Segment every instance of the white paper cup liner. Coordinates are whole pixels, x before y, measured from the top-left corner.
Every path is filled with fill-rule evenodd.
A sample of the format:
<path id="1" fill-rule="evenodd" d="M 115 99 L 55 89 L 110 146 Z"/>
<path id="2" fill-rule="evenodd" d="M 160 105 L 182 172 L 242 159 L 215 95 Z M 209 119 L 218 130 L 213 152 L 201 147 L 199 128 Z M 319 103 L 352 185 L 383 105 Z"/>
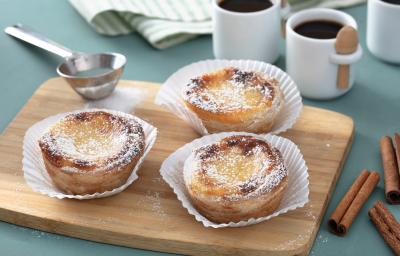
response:
<path id="1" fill-rule="evenodd" d="M 274 124 L 270 133 L 274 134 L 278 134 L 285 131 L 293 126 L 300 114 L 302 109 L 302 99 L 298 90 L 297 86 L 291 78 L 284 71 L 273 65 L 258 61 L 248 60 L 206 60 L 191 64 L 180 69 L 168 78 L 166 82 L 162 85 L 160 90 L 156 98 L 155 103 L 159 105 L 164 106 L 170 111 L 188 123 L 199 133 L 203 135 L 208 134 L 207 130 L 196 114 L 187 108 L 183 103 L 181 94 L 185 86 L 189 83 L 190 79 L 227 67 L 236 67 L 242 70 L 259 72 L 276 79 L 279 81 L 280 87 L 284 94 L 284 103 L 283 107 L 276 118 Z"/>
<path id="2" fill-rule="evenodd" d="M 309 201 L 308 197 L 309 193 L 308 169 L 302 154 L 297 146 L 291 141 L 282 137 L 268 134 L 260 135 L 242 132 L 222 132 L 224 133 L 211 134 L 195 140 L 183 146 L 170 155 L 163 163 L 160 170 L 161 175 L 173 190 L 182 204 L 195 219 L 200 222 L 206 227 L 218 228 L 229 227 L 241 227 L 256 224 L 305 205 Z M 212 222 L 198 212 L 192 204 L 184 182 L 183 171 L 185 161 L 189 156 L 193 150 L 199 147 L 219 141 L 224 138 L 232 135 L 250 135 L 269 142 L 281 152 L 288 172 L 288 187 L 278 208 L 273 214 L 267 216 L 234 222 L 220 224 Z"/>
<path id="3" fill-rule="evenodd" d="M 89 110 L 81 110 L 55 115 L 42 120 L 30 127 L 25 134 L 23 145 L 23 170 L 26 183 L 35 191 L 51 197 L 55 197 L 60 199 L 64 198 L 83 199 L 91 199 L 111 196 L 121 192 L 129 186 L 134 181 L 138 178 L 137 173 L 142 163 L 156 141 L 157 133 L 157 129 L 153 126 L 137 117 L 134 118 L 142 125 L 145 135 L 145 148 L 143 156 L 139 160 L 125 184 L 110 191 L 99 193 L 79 195 L 66 194 L 55 187 L 51 179 L 46 170 L 39 145 L 38 141 L 47 129 L 52 125 L 64 117 L 69 114 L 85 111 L 97 111 L 99 110 L 119 115 L 128 115 L 122 112 L 104 109 L 91 109 Z"/>

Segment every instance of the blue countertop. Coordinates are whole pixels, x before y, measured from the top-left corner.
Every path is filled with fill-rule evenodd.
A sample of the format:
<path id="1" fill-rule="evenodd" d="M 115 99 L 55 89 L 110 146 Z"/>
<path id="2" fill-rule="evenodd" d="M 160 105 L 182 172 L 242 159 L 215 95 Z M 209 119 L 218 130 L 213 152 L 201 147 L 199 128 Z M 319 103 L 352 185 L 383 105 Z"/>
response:
<path id="1" fill-rule="evenodd" d="M 356 130 L 354 143 L 332 198 L 310 255 L 392 255 L 390 250 L 369 220 L 366 212 L 378 198 L 384 201 L 383 180 L 359 214 L 346 237 L 337 237 L 328 232 L 326 222 L 327 218 L 360 171 L 365 168 L 378 171 L 383 174 L 380 160 L 379 140 L 382 135 L 391 134 L 400 130 L 400 120 L 398 111 L 400 110 L 400 66 L 387 64 L 379 61 L 370 54 L 365 45 L 366 5 L 344 9 L 358 21 L 361 44 L 365 49 L 363 59 L 357 65 L 357 75 L 355 87 L 346 95 L 333 101 L 316 101 L 304 100 L 305 104 L 326 108 L 351 116 L 355 120 Z M 0 0 L 0 28 L 19 22 L 30 25 L 48 36 L 72 49 L 91 52 L 115 51 L 126 55 L 129 60 L 122 79 L 162 82 L 178 68 L 195 61 L 212 58 L 211 36 L 202 36 L 189 42 L 161 51 L 153 48 L 137 34 L 118 37 L 107 37 L 96 34 L 70 5 L 65 1 L 39 0 L 34 1 L 12 0 Z M 0 99 L 0 131 L 4 129 L 42 82 L 56 75 L 55 68 L 61 60 L 38 49 L 29 46 L 0 33 L 0 76 L 2 77 Z M 121 247 L 66 237 L 0 222 L 0 241 L 1 255 L 134 255 L 163 255 L 161 253 Z M 282 41 L 281 56 L 276 65 L 284 69 L 284 41 Z M 396 217 L 400 220 L 400 206 L 388 206 Z"/>

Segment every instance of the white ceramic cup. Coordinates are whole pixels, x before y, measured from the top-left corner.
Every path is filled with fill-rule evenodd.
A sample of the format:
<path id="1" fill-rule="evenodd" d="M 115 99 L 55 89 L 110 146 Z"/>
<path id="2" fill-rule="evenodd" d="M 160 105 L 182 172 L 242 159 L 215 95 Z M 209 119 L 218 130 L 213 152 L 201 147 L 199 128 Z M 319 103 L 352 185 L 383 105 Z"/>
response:
<path id="1" fill-rule="evenodd" d="M 355 53 L 345 55 L 337 54 L 335 48 L 335 39 L 316 39 L 303 36 L 293 30 L 296 26 L 307 21 L 318 20 L 325 20 L 334 21 L 347 26 L 351 26 L 357 29 L 356 21 L 349 15 L 343 12 L 337 10 L 322 8 L 315 8 L 298 12 L 289 18 L 286 24 L 286 68 L 287 72 L 297 84 L 300 92 L 305 97 L 315 99 L 331 99 L 344 94 L 354 85 L 354 68 L 352 64 L 358 61 L 362 55 L 362 50 L 360 44 Z M 341 64 L 350 64 L 349 84 L 348 88 L 344 89 L 337 88 L 337 80 L 338 66 Z"/>
<path id="2" fill-rule="evenodd" d="M 289 6 L 285 4 L 285 8 L 281 8 L 281 0 L 272 0 L 273 5 L 266 9 L 254 12 L 237 12 L 226 10 L 219 6 L 220 0 L 212 0 L 213 18 L 213 46 L 214 56 L 218 59 L 245 59 L 258 60 L 270 63 L 275 62 L 279 56 L 280 30 L 280 24 L 281 16 L 285 16 L 289 11 Z"/>
<path id="3" fill-rule="evenodd" d="M 367 23 L 367 45 L 370 51 L 377 57 L 386 61 L 396 63 L 400 63 L 400 5 L 388 3 L 381 0 L 368 0 Z"/>

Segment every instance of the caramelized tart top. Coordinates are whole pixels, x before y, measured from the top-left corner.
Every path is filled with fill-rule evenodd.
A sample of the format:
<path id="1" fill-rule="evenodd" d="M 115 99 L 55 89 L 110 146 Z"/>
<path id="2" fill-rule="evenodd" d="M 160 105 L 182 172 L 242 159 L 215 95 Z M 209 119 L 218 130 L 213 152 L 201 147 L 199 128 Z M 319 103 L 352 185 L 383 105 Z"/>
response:
<path id="1" fill-rule="evenodd" d="M 60 120 L 48 129 L 39 141 L 39 145 L 45 158 L 55 166 L 61 168 L 65 171 L 77 172 L 84 171 L 95 171 L 108 170 L 118 167 L 122 167 L 131 162 L 134 157 L 143 154 L 145 143 L 145 135 L 142 127 L 134 116 L 120 112 L 112 111 L 94 110 L 96 111 L 85 111 L 69 114 Z"/>
<path id="2" fill-rule="evenodd" d="M 184 176 L 185 182 L 192 192 L 198 195 L 211 196 L 221 199 L 228 200 L 236 200 L 255 197 L 271 191 L 282 182 L 281 181 L 287 177 L 287 171 L 280 151 L 266 141 L 250 136 L 236 135 L 224 138 L 218 142 L 201 147 L 193 151 L 185 163 L 185 171 Z"/>
<path id="3" fill-rule="evenodd" d="M 243 71 L 237 68 L 232 67 L 228 67 L 223 69 L 194 78 L 184 87 L 183 94 L 183 98 L 187 104 L 191 107 L 215 113 L 233 112 L 251 110 L 259 108 L 267 108 L 272 106 L 272 102 L 278 93 L 279 87 L 279 82 L 275 79 L 267 77 L 263 74 L 251 71 Z"/>

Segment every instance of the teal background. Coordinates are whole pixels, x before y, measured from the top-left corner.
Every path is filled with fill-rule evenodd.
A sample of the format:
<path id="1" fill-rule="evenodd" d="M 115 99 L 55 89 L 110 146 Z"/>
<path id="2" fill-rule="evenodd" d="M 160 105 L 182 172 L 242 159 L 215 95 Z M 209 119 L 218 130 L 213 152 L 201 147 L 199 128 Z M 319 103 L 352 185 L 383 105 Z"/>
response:
<path id="1" fill-rule="evenodd" d="M 342 239 L 327 232 L 326 220 L 361 169 L 366 168 L 379 171 L 383 175 L 380 159 L 378 142 L 382 135 L 399 132 L 400 120 L 399 112 L 400 108 L 400 66 L 380 62 L 370 54 L 365 45 L 366 15 L 366 6 L 362 5 L 343 10 L 355 17 L 359 25 L 360 40 L 364 50 L 363 60 L 357 65 L 357 78 L 355 86 L 347 95 L 332 101 L 316 101 L 304 100 L 305 104 L 331 109 L 351 116 L 355 120 L 356 130 L 354 143 L 315 241 L 311 255 L 391 255 L 390 251 L 367 217 L 367 211 L 377 199 L 384 199 L 383 181 L 381 181 L 353 224 L 347 236 Z M 15 0 L 0 0 L 0 28 L 19 22 L 29 25 L 46 34 L 51 38 L 73 49 L 90 52 L 115 51 L 126 55 L 129 60 L 122 79 L 162 82 L 177 69 L 192 62 L 204 59 L 213 58 L 212 53 L 211 36 L 204 36 L 169 49 L 161 51 L 152 48 L 139 36 L 135 34 L 118 37 L 107 37 L 96 34 L 66 1 L 42 0 L 31 1 Z M 55 67 L 61 60 L 40 50 L 29 46 L 0 33 L 0 77 L 2 77 L 0 95 L 0 131 L 4 129 L 42 82 L 56 75 Z M 0 243 L 1 255 L 146 255 L 163 255 L 160 253 L 133 249 L 81 240 L 16 226 L 0 221 Z M 400 220 L 400 206 L 388 206 L 396 217 Z M 284 42 L 282 41 L 282 56 L 276 64 L 284 69 Z"/>

